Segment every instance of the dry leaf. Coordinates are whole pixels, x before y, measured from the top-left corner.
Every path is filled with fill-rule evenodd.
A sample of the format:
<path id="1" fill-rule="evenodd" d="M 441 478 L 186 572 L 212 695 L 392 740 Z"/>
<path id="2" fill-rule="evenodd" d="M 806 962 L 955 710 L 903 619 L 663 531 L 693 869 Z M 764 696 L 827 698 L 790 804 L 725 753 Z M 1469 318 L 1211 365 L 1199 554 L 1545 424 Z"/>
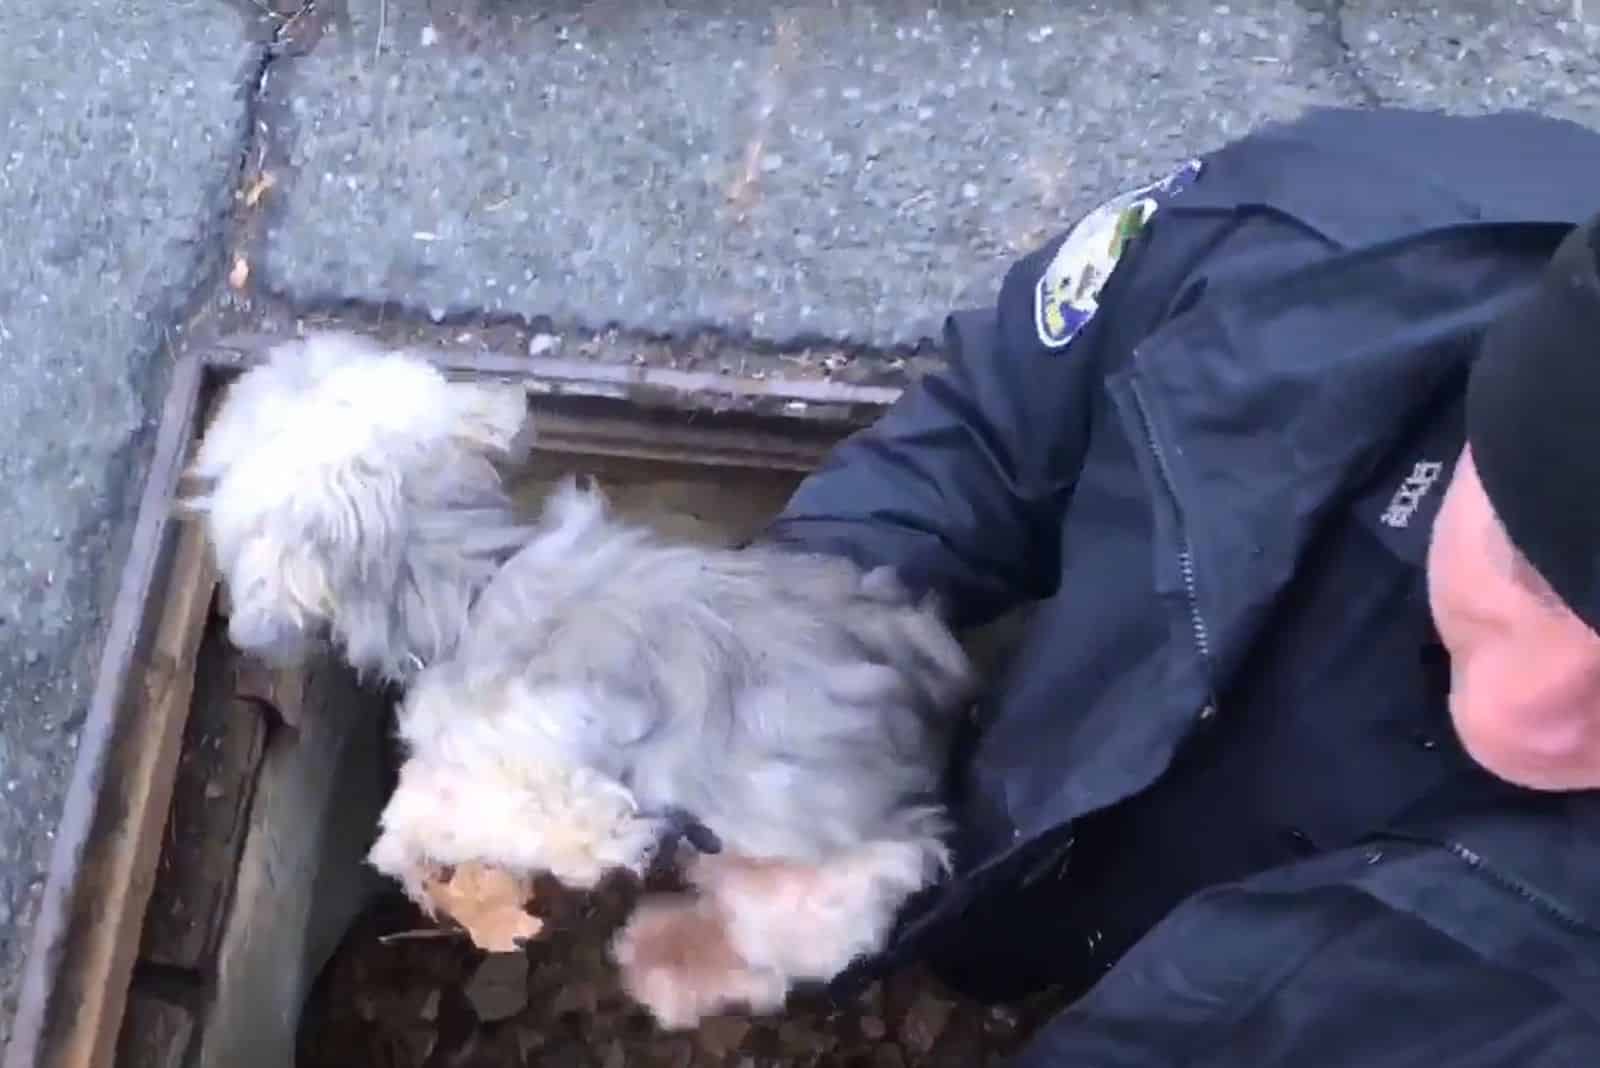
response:
<path id="1" fill-rule="evenodd" d="M 496 1021 L 514 1016 L 524 1008 L 528 999 L 527 989 L 528 959 L 522 952 L 492 954 L 484 959 L 463 991 L 481 1021 Z"/>
<path id="2" fill-rule="evenodd" d="M 546 1036 L 541 1032 L 528 1027 L 517 1027 L 515 1034 L 519 1057 L 521 1063 L 528 1063 L 532 1054 L 544 1048 L 546 1044 Z"/>
<path id="3" fill-rule="evenodd" d="M 237 256 L 229 273 L 228 280 L 230 285 L 236 289 L 242 289 L 247 283 L 250 271 L 249 264 L 243 256 Z"/>
<path id="4" fill-rule="evenodd" d="M 711 1056 L 721 1058 L 739 1048 L 751 1030 L 751 1025 L 748 1020 L 735 1016 L 718 1016 L 705 1019 L 699 1027 L 697 1036 L 702 1049 Z"/>
<path id="5" fill-rule="evenodd" d="M 535 937 L 543 928 L 543 921 L 525 911 L 523 905 L 531 896 L 531 884 L 504 871 L 478 864 L 466 864 L 455 867 L 448 880 L 426 879 L 424 889 L 435 908 L 460 924 L 479 947 L 490 952 L 501 953 L 517 951 L 524 940 Z"/>
<path id="6" fill-rule="evenodd" d="M 807 1054 L 815 1052 L 826 1052 L 836 1045 L 836 1040 L 830 1035 L 812 1028 L 798 1020 L 784 1020 L 778 1024 L 777 1035 L 780 1046 L 784 1052 L 794 1058 L 800 1058 Z"/>
<path id="7" fill-rule="evenodd" d="M 244 194 L 244 202 L 246 207 L 254 208 L 262 196 L 276 184 L 276 177 L 271 172 L 262 172 L 255 180 Z"/>
<path id="8" fill-rule="evenodd" d="M 906 1068 L 906 1058 L 904 1054 L 898 1047 L 890 1045 L 879 1045 L 872 1051 L 872 1062 L 873 1068 Z"/>
<path id="9" fill-rule="evenodd" d="M 687 1038 L 669 1038 L 662 1042 L 658 1051 L 664 1055 L 660 1063 L 666 1068 L 689 1068 L 694 1059 L 694 1048 Z"/>
<path id="10" fill-rule="evenodd" d="M 438 1034 L 430 1027 L 409 1027 L 398 1031 L 395 1037 L 397 1046 L 406 1053 L 406 1058 L 398 1063 L 406 1065 L 422 1065 L 426 1064 L 438 1041 Z"/>
<path id="11" fill-rule="evenodd" d="M 594 1016 L 599 1006 L 600 992 L 595 981 L 582 977 L 575 978 L 568 976 L 549 1003 L 548 1015 L 558 1018 L 565 1015 L 574 1014 L 582 1016 Z"/>
<path id="12" fill-rule="evenodd" d="M 927 1055 L 938 1042 L 948 1022 L 955 1004 L 927 991 L 921 991 L 915 997 L 900 1025 L 900 1037 L 903 1043 L 913 1051 L 921 1055 Z"/>

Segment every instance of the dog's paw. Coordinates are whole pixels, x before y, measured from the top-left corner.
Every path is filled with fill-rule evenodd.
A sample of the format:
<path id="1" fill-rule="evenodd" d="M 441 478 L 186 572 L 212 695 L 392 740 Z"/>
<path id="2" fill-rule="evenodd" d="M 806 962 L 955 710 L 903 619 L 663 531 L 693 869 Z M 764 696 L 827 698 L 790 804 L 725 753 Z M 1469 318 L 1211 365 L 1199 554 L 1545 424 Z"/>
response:
<path id="1" fill-rule="evenodd" d="M 664 1030 L 691 1030 L 707 1017 L 734 1010 L 767 1013 L 781 1009 L 787 993 L 787 982 L 779 972 L 750 968 L 733 949 L 723 917 L 710 901 L 686 895 L 657 895 L 644 899 L 612 944 L 612 956 L 620 970 L 621 986 L 628 996 L 647 1009 Z"/>

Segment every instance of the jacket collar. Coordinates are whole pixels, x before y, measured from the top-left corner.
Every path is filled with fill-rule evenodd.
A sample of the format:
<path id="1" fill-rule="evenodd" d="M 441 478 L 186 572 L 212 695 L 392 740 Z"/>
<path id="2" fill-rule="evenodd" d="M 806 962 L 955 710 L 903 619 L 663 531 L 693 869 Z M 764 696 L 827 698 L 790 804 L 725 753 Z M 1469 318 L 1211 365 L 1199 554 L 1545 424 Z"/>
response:
<path id="1" fill-rule="evenodd" d="M 1460 398 L 1482 329 L 1533 283 L 1544 260 L 1539 255 L 1486 254 L 1484 237 L 1464 230 L 1389 249 L 1385 256 L 1350 252 L 1291 267 L 1263 286 L 1209 285 L 1202 301 L 1140 346 L 1132 363 L 1109 382 L 1133 438 L 1155 455 L 1170 521 L 1158 524 L 1158 552 L 1184 558 L 1190 595 L 1183 624 L 1197 636 L 1187 654 L 1210 682 L 1211 696 L 1223 690 L 1262 630 L 1323 524 L 1395 457 L 1398 447 Z M 1496 808 L 1493 818 L 1473 814 L 1429 824 L 1431 837 L 1600 932 L 1600 793 L 1553 798 L 1489 789 L 1490 796 L 1519 799 Z M 1552 249 L 1566 228 L 1540 229 Z M 1447 811 L 1463 795 L 1445 799 Z"/>
<path id="2" fill-rule="evenodd" d="M 1481 330 L 1531 286 L 1542 260 L 1538 255 L 1486 254 L 1483 234 L 1466 230 L 1417 236 L 1384 248 L 1308 256 L 1304 263 L 1285 265 L 1268 283 L 1217 278 L 1193 307 L 1150 337 L 1108 383 L 1129 421 L 1126 431 L 1152 454 L 1173 514 L 1161 551 L 1187 556 L 1196 647 L 1214 692 L 1223 688 L 1254 641 L 1326 519 L 1387 464 L 1408 436 L 1461 394 Z"/>

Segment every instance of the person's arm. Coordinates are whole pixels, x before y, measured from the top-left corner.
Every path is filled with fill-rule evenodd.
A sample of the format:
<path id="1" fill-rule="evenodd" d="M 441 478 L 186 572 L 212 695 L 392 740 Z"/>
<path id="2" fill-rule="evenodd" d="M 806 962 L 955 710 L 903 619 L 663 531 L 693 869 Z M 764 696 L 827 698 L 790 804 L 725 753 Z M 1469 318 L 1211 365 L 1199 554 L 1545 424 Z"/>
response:
<path id="1" fill-rule="evenodd" d="M 876 424 L 837 445 L 823 466 L 806 478 L 761 540 L 804 550 L 842 554 L 867 567 L 891 565 L 914 591 L 934 591 L 957 626 L 979 625 L 1024 602 L 1051 594 L 1058 574 L 1059 517 L 1081 464 L 1089 426 L 1087 395 L 1095 380 L 1094 363 L 1077 345 L 1093 341 L 1089 330 L 1064 349 L 1045 348 L 1034 327 L 1034 287 L 1060 239 L 1017 261 L 1007 273 L 994 308 L 951 314 L 944 327 L 946 368 L 914 382 Z"/>

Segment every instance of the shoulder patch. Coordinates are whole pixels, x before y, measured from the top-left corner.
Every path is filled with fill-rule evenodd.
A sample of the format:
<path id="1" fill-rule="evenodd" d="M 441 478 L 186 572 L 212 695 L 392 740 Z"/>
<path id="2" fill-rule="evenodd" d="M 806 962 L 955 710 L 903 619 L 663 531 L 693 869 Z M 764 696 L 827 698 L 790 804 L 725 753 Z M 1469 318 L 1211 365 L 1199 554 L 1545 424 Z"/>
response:
<path id="1" fill-rule="evenodd" d="M 1192 158 L 1166 177 L 1120 194 L 1095 208 L 1071 228 L 1035 286 L 1035 316 L 1038 339 L 1048 349 L 1064 348 L 1098 311 L 1098 295 L 1114 269 L 1126 245 L 1166 202 L 1189 185 L 1201 171 L 1202 161 Z"/>

